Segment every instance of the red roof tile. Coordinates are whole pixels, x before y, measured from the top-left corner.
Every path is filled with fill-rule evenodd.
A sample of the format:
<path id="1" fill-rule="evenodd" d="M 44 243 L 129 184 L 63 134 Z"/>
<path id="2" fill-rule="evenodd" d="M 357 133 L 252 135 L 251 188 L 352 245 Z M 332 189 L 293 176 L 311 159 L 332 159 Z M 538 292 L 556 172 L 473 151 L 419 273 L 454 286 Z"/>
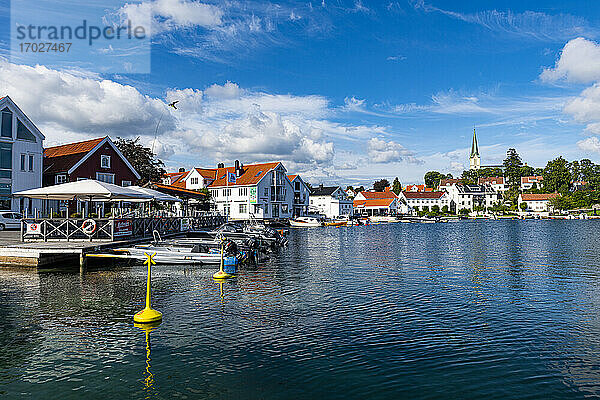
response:
<path id="1" fill-rule="evenodd" d="M 354 200 L 353 202 L 353 206 L 358 208 L 359 207 L 387 207 L 396 199 L 392 198 L 373 198 L 375 199 L 359 200 Z"/>
<path id="2" fill-rule="evenodd" d="M 521 183 L 539 183 L 537 182 L 543 181 L 543 176 L 528 176 L 526 177 L 521 177 Z"/>
<path id="3" fill-rule="evenodd" d="M 391 191 L 381 192 L 374 192 L 362 191 L 364 192 L 359 192 L 367 199 L 393 199 L 397 198 L 396 194 L 395 193 Z"/>
<path id="4" fill-rule="evenodd" d="M 445 192 L 438 191 L 440 192 L 410 192 L 404 191 L 403 193 L 406 198 L 409 199 L 438 199 L 442 197 L 445 193 Z"/>
<path id="5" fill-rule="evenodd" d="M 267 163 L 244 165 L 242 175 L 236 178 L 236 183 L 229 183 L 228 186 L 254 185 L 260 181 L 268 172 L 276 167 L 281 163 L 278 162 L 270 162 L 272 163 Z M 208 186 L 211 187 L 222 187 L 227 186 L 227 180 L 226 178 L 227 172 L 231 173 L 235 173 L 235 167 L 220 168 L 217 169 L 217 179 Z"/>
<path id="6" fill-rule="evenodd" d="M 539 194 L 529 194 L 523 193 L 525 194 L 521 194 L 521 197 L 522 201 L 543 201 L 550 200 L 556 198 L 561 195 L 557 194 L 559 193 Z"/>
<path id="7" fill-rule="evenodd" d="M 95 147 L 102 141 L 106 138 L 104 137 L 100 138 L 84 141 L 46 148 L 44 152 L 44 157 L 48 158 L 59 157 L 76 154 L 87 153 Z"/>

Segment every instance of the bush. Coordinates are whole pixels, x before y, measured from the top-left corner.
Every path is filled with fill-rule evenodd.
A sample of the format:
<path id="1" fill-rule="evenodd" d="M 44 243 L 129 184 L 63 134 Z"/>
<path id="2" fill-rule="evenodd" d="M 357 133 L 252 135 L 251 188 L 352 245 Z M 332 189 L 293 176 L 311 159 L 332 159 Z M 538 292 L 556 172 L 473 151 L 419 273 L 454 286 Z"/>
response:
<path id="1" fill-rule="evenodd" d="M 73 213 L 69 216 L 72 218 L 81 218 L 81 213 L 79 213 L 75 212 L 77 213 Z"/>
<path id="2" fill-rule="evenodd" d="M 470 213 L 470 210 L 466 208 L 463 208 L 459 210 L 459 214 L 464 215 L 466 215 Z"/>

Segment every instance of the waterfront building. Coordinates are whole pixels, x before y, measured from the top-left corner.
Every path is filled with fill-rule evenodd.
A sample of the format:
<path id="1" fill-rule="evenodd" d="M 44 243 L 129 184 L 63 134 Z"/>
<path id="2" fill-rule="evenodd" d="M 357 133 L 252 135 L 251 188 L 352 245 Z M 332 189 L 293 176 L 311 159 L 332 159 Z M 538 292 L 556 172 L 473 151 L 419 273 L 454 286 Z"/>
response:
<path id="1" fill-rule="evenodd" d="M 172 187 L 194 192 L 205 189 L 210 193 L 212 210 L 236 220 L 292 218 L 294 212 L 306 214 L 308 203 L 308 188 L 299 175 L 287 175 L 287 171 L 281 162 L 275 162 L 244 165 L 236 160 L 233 166 L 227 167 L 222 163 L 218 163 L 217 168 L 194 168 L 188 171 L 181 169 L 177 172 L 164 174 L 162 185 L 156 185 L 158 190 L 167 190 Z M 166 193 L 177 195 L 174 191 Z"/>
<path id="2" fill-rule="evenodd" d="M 404 191 L 399 196 L 407 205 L 410 210 L 418 211 L 422 211 L 426 210 L 431 211 L 434 206 L 438 206 L 441 211 L 445 205 L 450 211 L 450 196 L 445 191 L 427 192 L 414 192 Z"/>
<path id="3" fill-rule="evenodd" d="M 410 210 L 405 201 L 400 198 L 392 191 L 387 187 L 384 192 L 364 191 L 357 193 L 353 201 L 354 213 L 366 216 L 394 215 L 399 214 L 409 214 Z"/>
<path id="4" fill-rule="evenodd" d="M 233 219 L 245 220 L 253 218 L 258 219 L 272 219 L 291 218 L 293 213 L 294 190 L 290 181 L 287 176 L 287 171 L 281 162 L 275 162 L 244 165 L 236 160 L 234 166 L 226 167 L 221 163 L 216 170 L 216 179 L 207 185 L 216 211 Z"/>
<path id="5" fill-rule="evenodd" d="M 524 193 L 519 195 L 518 202 L 519 210 L 521 210 L 521 204 L 525 202 L 527 207 L 525 211 L 530 212 L 538 213 L 542 213 L 551 212 L 552 210 L 550 201 L 555 198 L 561 195 L 557 193 L 541 194 L 528 194 Z"/>
<path id="6" fill-rule="evenodd" d="M 521 177 L 521 181 L 520 188 L 522 191 L 527 190 L 534 188 L 534 184 L 536 189 L 540 189 L 543 183 L 543 176 L 527 176 L 525 177 Z"/>
<path id="7" fill-rule="evenodd" d="M 139 174 L 108 136 L 100 138 L 46 148 L 44 152 L 43 167 L 43 186 L 48 186 L 87 179 L 92 179 L 122 186 L 130 186 L 136 183 L 140 178 Z M 68 202 L 49 201 L 45 208 L 49 210 L 65 210 Z M 72 203 L 70 212 L 81 211 L 81 202 L 77 201 L 76 206 Z"/>
<path id="8" fill-rule="evenodd" d="M 449 187 L 447 191 L 450 198 L 450 207 L 452 211 L 457 212 L 464 208 L 473 212 L 474 207 L 483 207 L 487 208 L 492 206 L 499 201 L 500 197 L 498 193 L 488 185 L 468 185 L 456 184 Z"/>
<path id="9" fill-rule="evenodd" d="M 44 136 L 35 125 L 13 101 L 8 95 L 0 99 L 1 120 L 0 131 L 0 210 L 10 210 L 30 213 L 41 208 L 41 200 L 14 197 L 12 193 L 42 187 L 42 160 Z"/>
<path id="10" fill-rule="evenodd" d="M 310 189 L 308 186 L 299 175 L 286 175 L 292 186 L 294 195 L 293 202 L 293 209 L 292 216 L 295 217 L 302 216 L 306 216 L 308 212 L 309 203 L 310 199 Z"/>
<path id="11" fill-rule="evenodd" d="M 353 202 L 342 188 L 338 186 L 326 186 L 320 185 L 313 189 L 310 194 L 310 207 L 328 218 L 335 218 L 341 216 L 353 215 Z"/>
<path id="12" fill-rule="evenodd" d="M 489 177 L 487 178 L 479 178 L 478 180 L 478 184 L 481 185 L 487 185 L 497 192 L 502 193 L 503 193 L 508 190 L 508 186 L 505 181 L 504 177 Z"/>

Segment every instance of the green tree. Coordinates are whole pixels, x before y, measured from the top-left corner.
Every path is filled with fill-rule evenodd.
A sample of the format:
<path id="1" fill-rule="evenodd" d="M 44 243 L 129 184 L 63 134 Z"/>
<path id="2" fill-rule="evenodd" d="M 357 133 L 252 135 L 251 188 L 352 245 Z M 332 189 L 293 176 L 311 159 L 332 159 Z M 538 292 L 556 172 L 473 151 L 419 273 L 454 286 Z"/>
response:
<path id="1" fill-rule="evenodd" d="M 463 208 L 459 210 L 459 214 L 464 215 L 465 215 L 469 214 L 470 210 L 466 208 Z"/>
<path id="2" fill-rule="evenodd" d="M 463 184 L 477 184 L 478 182 L 479 174 L 477 170 L 466 170 L 462 173 L 460 178 Z"/>
<path id="3" fill-rule="evenodd" d="M 558 210 L 567 210 L 572 208 L 570 200 L 568 196 L 557 196 L 557 197 L 550 200 L 550 204 L 553 209 Z"/>
<path id="4" fill-rule="evenodd" d="M 449 212 L 449 208 L 448 205 L 444 205 L 442 208 L 442 212 L 446 214 Z"/>
<path id="5" fill-rule="evenodd" d="M 373 189 L 377 192 L 383 192 L 385 189 L 386 188 L 390 186 L 389 181 L 386 179 L 382 179 L 378 181 L 375 181 L 373 185 Z"/>
<path id="6" fill-rule="evenodd" d="M 526 211 L 528 207 L 528 206 L 526 202 L 522 202 L 519 206 L 520 207 L 522 211 Z"/>
<path id="7" fill-rule="evenodd" d="M 568 193 L 571 179 L 571 174 L 569 162 L 561 157 L 560 157 L 548 162 L 545 168 L 544 167 L 543 180 L 544 190 L 548 193 L 557 192 L 564 194 Z"/>
<path id="8" fill-rule="evenodd" d="M 392 186 L 392 190 L 397 196 L 402 191 L 402 187 L 398 177 L 396 177 L 393 182 Z"/>
<path id="9" fill-rule="evenodd" d="M 514 188 L 518 188 L 520 185 L 520 179 L 522 175 L 522 170 L 523 164 L 521 159 L 517 152 L 514 148 L 510 148 L 507 152 L 507 156 L 503 163 L 504 169 L 504 175 L 507 179 L 508 187 Z"/>
<path id="10" fill-rule="evenodd" d="M 440 209 L 439 205 L 433 205 L 431 211 L 432 209 L 432 212 L 436 214 L 436 215 L 440 213 Z"/>
<path id="11" fill-rule="evenodd" d="M 166 172 L 164 168 L 164 163 L 155 156 L 151 149 L 144 146 L 139 142 L 140 138 L 132 139 L 125 139 L 118 137 L 114 143 L 119 150 L 134 167 L 141 177 L 138 183 L 143 184 L 150 182 L 160 182 Z"/>
<path id="12" fill-rule="evenodd" d="M 441 179 L 445 179 L 445 175 L 437 171 L 430 171 L 425 174 L 424 178 L 425 186 L 429 188 L 434 188 L 434 189 L 438 187 Z"/>

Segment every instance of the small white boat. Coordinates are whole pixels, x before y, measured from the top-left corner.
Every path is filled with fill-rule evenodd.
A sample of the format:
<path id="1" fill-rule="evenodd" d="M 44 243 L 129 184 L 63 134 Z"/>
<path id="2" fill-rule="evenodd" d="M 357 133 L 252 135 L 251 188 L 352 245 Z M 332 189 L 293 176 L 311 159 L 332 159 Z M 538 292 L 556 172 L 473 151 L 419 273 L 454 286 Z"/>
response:
<path id="1" fill-rule="evenodd" d="M 371 216 L 370 218 L 372 223 L 393 223 L 401 221 L 396 217 L 394 216 Z"/>
<path id="2" fill-rule="evenodd" d="M 295 227 L 318 227 L 323 226 L 323 224 L 319 219 L 312 217 L 297 217 L 297 218 L 289 220 L 290 226 Z"/>
<path id="3" fill-rule="evenodd" d="M 141 245 L 128 248 L 116 249 L 114 251 L 126 252 L 131 258 L 142 261 L 148 259 L 144 253 L 149 254 L 157 253 L 152 259 L 158 264 L 220 264 L 221 256 L 219 249 L 212 249 L 207 252 L 200 252 L 197 246 L 187 247 L 189 246 L 166 246 Z"/>

